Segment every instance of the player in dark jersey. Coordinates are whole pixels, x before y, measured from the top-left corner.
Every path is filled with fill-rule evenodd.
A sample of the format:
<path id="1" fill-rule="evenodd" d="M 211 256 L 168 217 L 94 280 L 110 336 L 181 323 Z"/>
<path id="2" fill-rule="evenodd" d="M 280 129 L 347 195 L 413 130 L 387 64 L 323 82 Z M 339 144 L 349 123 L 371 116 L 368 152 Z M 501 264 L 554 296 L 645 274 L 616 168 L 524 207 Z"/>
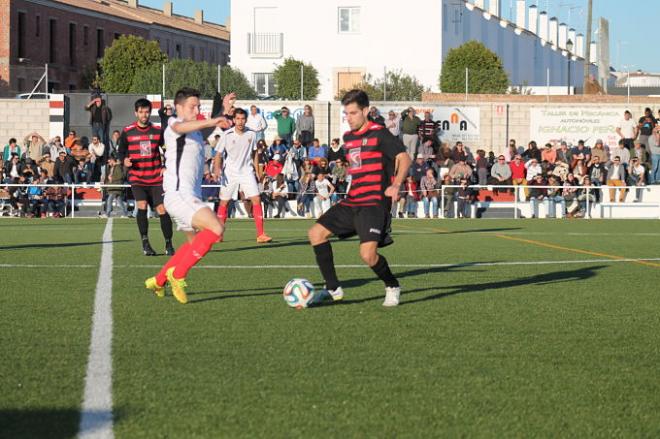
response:
<path id="1" fill-rule="evenodd" d="M 344 134 L 346 157 L 349 164 L 348 172 L 351 176 L 351 186 L 346 198 L 326 212 L 309 231 L 308 235 L 316 256 L 317 263 L 325 280 L 327 291 L 333 300 L 341 300 L 344 293 L 337 278 L 331 245 L 328 240 L 333 234 L 341 239 L 357 235 L 360 239 L 360 257 L 386 285 L 384 306 L 398 306 L 400 297 L 400 287 L 385 258 L 377 252 L 378 247 L 391 243 L 388 232 L 392 199 L 396 201 L 400 188 L 406 177 L 411 164 L 410 158 L 403 143 L 383 127 L 368 120 L 369 108 L 369 99 L 366 93 L 360 90 L 351 90 L 341 99 L 345 114 L 351 130 Z"/>
<path id="2" fill-rule="evenodd" d="M 160 149 L 163 143 L 161 127 L 151 123 L 149 119 L 152 111 L 152 103 L 146 99 L 139 99 L 135 103 L 136 122 L 124 128 L 118 142 L 118 159 L 128 170 L 128 179 L 136 202 L 138 211 L 136 216 L 139 232 L 142 240 L 143 252 L 145 256 L 156 256 L 155 252 L 149 243 L 147 209 L 148 205 L 159 214 L 162 232 L 165 239 L 165 253 L 170 256 L 174 254 L 174 248 L 172 244 L 172 222 L 163 205 L 163 166 Z"/>

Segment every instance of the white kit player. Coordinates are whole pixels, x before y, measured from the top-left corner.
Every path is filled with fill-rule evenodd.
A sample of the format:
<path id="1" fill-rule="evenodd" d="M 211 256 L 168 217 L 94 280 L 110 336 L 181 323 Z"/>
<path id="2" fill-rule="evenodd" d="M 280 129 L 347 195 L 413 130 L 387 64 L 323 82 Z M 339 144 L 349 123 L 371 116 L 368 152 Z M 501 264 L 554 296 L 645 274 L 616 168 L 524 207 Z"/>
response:
<path id="1" fill-rule="evenodd" d="M 247 114 L 243 109 L 236 108 L 233 117 L 234 127 L 223 131 L 222 128 L 217 128 L 208 139 L 212 146 L 216 141 L 216 135 L 220 136 L 215 146 L 216 150 L 213 175 L 221 181 L 220 200 L 217 215 L 220 221 L 224 225 L 227 218 L 228 205 L 233 195 L 240 190 L 244 193 L 245 197 L 251 200 L 253 216 L 255 223 L 258 243 L 267 243 L 273 240 L 264 231 L 264 218 L 259 189 L 255 175 L 256 163 L 256 133 L 246 128 Z"/>
<path id="2" fill-rule="evenodd" d="M 169 282 L 174 296 L 180 303 L 187 303 L 185 278 L 189 270 L 207 254 L 223 233 L 224 227 L 213 212 L 202 200 L 201 190 L 205 161 L 205 151 L 203 135 L 200 130 L 217 127 L 228 128 L 232 123 L 223 117 L 206 120 L 197 120 L 200 104 L 199 91 L 184 87 L 176 93 L 175 102 L 177 118 L 170 118 L 164 134 L 166 167 L 163 175 L 164 207 L 177 224 L 179 230 L 186 232 L 189 241 L 178 249 L 156 276 L 150 278 L 145 281 L 145 286 L 156 293 L 157 297 L 165 297 L 165 284 Z M 225 103 L 236 96 L 231 94 L 225 97 Z"/>

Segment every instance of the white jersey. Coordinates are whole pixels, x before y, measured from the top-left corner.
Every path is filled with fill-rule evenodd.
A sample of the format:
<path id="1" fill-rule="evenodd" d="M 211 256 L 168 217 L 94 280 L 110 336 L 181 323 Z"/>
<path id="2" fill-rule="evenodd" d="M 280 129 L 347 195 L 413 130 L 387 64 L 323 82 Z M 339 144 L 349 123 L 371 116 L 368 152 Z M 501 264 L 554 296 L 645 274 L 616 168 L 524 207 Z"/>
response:
<path id="1" fill-rule="evenodd" d="M 253 159 L 253 154 L 256 149 L 256 132 L 247 129 L 241 134 L 237 133 L 233 127 L 225 131 L 217 129 L 210 135 L 212 139 L 215 135 L 219 134 L 220 138 L 216 146 L 216 153 L 222 154 L 223 160 L 223 173 L 232 176 L 236 176 L 254 172 Z"/>
<path id="2" fill-rule="evenodd" d="M 200 131 L 192 132 L 184 135 L 177 133 L 172 129 L 172 125 L 183 120 L 171 117 L 168 122 L 168 126 L 164 133 L 165 157 L 165 170 L 163 176 L 163 188 L 165 193 L 174 192 L 189 194 L 201 199 L 201 190 L 205 161 L 205 150 L 203 137 Z"/>

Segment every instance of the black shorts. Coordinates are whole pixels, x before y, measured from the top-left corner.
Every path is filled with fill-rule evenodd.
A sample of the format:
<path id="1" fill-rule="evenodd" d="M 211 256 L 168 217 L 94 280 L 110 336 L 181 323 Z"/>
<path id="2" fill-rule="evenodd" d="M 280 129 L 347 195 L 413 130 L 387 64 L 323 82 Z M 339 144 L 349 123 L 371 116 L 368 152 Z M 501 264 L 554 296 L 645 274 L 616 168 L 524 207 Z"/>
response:
<path id="1" fill-rule="evenodd" d="M 160 205 L 164 204 L 164 193 L 162 185 L 156 186 L 149 186 L 131 185 L 131 190 L 135 201 L 147 201 L 149 206 L 153 209 Z"/>
<path id="2" fill-rule="evenodd" d="M 317 220 L 317 223 L 323 226 L 339 238 L 343 239 L 358 235 L 361 243 L 370 242 L 381 242 L 386 233 L 389 232 L 389 211 L 383 206 L 349 207 L 340 203 L 331 208 Z"/>

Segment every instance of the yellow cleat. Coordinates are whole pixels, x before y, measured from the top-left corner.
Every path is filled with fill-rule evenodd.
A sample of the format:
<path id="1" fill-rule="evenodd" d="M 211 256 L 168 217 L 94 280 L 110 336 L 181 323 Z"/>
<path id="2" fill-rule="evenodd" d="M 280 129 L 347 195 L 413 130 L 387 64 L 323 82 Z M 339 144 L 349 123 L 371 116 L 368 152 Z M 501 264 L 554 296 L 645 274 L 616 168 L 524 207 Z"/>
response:
<path id="1" fill-rule="evenodd" d="M 263 234 L 257 237 L 257 243 L 268 243 L 272 241 L 272 238 L 265 234 Z"/>
<path id="2" fill-rule="evenodd" d="M 174 296 L 180 303 L 185 304 L 189 301 L 188 300 L 185 290 L 187 286 L 185 279 L 175 279 L 174 274 L 175 266 L 167 270 L 166 275 L 172 289 L 172 292 Z"/>
<path id="3" fill-rule="evenodd" d="M 156 277 L 151 277 L 145 281 L 145 287 L 150 290 L 151 290 L 155 293 L 157 297 L 162 298 L 165 296 L 165 287 L 163 286 L 158 285 L 157 280 L 156 282 Z"/>

